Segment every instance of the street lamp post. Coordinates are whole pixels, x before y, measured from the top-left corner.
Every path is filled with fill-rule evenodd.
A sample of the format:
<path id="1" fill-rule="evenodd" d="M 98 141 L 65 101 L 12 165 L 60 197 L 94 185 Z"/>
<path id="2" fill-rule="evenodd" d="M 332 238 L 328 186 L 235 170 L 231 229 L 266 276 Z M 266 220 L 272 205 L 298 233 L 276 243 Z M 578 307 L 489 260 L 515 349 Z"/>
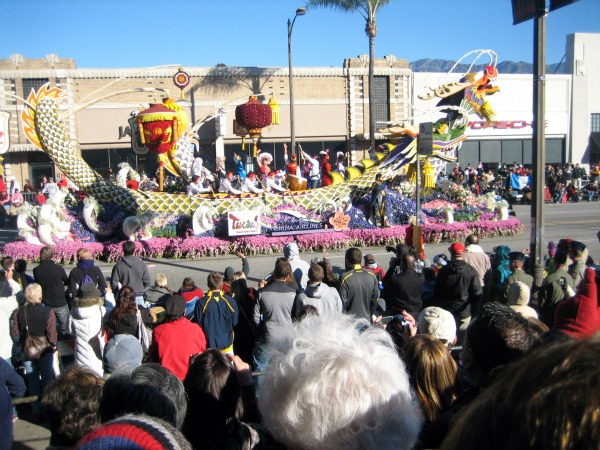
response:
<path id="1" fill-rule="evenodd" d="M 290 123 L 291 145 L 291 153 L 296 155 L 295 132 L 294 103 L 293 88 L 293 76 L 292 53 L 292 32 L 295 21 L 297 17 L 306 14 L 306 8 L 298 8 L 292 21 L 289 18 L 287 23 L 288 27 L 288 49 L 289 71 L 289 87 L 290 109 Z"/>

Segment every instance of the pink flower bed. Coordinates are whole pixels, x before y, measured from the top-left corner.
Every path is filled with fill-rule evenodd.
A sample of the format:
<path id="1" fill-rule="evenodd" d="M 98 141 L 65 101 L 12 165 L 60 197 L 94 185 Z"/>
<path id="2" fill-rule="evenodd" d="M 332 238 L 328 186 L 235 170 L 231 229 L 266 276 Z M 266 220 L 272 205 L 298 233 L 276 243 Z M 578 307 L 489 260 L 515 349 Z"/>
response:
<path id="1" fill-rule="evenodd" d="M 443 209 L 447 207 L 452 207 L 450 208 L 456 209 L 460 207 L 454 203 L 449 202 L 444 200 L 434 200 L 429 202 L 428 202 L 421 205 L 422 209 L 430 209 L 434 210 L 439 209 Z"/>
<path id="2" fill-rule="evenodd" d="M 239 251 L 248 255 L 281 253 L 285 244 L 295 240 L 293 236 L 270 237 L 261 235 L 228 239 L 210 237 L 202 238 L 155 238 L 136 242 L 136 254 L 146 258 L 175 258 L 196 259 Z M 295 237 L 301 251 L 315 252 L 340 250 L 353 246 L 379 246 L 392 245 L 404 241 L 406 226 L 393 226 L 389 228 L 362 229 L 299 235 Z M 463 241 L 467 235 L 474 233 L 483 238 L 502 236 L 510 236 L 523 232 L 523 227 L 519 219 L 511 218 L 504 221 L 456 222 L 452 224 L 429 222 L 422 225 L 425 243 L 439 243 L 443 241 Z M 103 259 L 109 262 L 118 261 L 123 255 L 121 242 L 107 244 L 97 243 L 61 242 L 56 245 L 53 259 L 60 264 L 74 264 L 77 250 L 82 247 L 88 248 L 95 259 Z M 30 262 L 38 261 L 41 247 L 21 241 L 5 244 L 2 251 L 4 255 L 24 259 Z"/>

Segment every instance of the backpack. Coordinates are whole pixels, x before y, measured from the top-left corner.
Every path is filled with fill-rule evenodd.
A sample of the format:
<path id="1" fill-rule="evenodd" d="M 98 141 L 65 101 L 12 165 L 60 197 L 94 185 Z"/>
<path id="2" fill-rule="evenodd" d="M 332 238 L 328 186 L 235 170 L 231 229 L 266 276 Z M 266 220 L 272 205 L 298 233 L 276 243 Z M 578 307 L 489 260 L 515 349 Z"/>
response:
<path id="1" fill-rule="evenodd" d="M 81 286 L 82 286 L 87 283 L 91 283 L 95 285 L 97 285 L 88 273 L 85 273 L 84 277 L 81 282 Z"/>
<path id="2" fill-rule="evenodd" d="M 96 281 L 94 281 L 92 277 L 86 272 L 84 272 L 84 276 L 78 286 L 77 297 L 81 297 L 81 287 L 87 283 L 91 283 L 93 285 L 97 288 L 98 286 Z"/>

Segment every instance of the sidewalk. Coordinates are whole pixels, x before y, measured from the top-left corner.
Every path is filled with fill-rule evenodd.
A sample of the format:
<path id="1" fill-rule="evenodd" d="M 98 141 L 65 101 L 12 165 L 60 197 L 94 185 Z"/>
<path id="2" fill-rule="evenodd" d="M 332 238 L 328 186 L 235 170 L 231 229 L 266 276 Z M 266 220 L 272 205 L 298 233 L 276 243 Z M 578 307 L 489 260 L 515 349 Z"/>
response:
<path id="1" fill-rule="evenodd" d="M 19 418 L 14 424 L 14 433 L 13 450 L 45 450 L 49 444 L 50 438 L 50 432 L 46 424 L 36 424 L 32 419 L 31 411 L 29 405 L 18 405 Z"/>

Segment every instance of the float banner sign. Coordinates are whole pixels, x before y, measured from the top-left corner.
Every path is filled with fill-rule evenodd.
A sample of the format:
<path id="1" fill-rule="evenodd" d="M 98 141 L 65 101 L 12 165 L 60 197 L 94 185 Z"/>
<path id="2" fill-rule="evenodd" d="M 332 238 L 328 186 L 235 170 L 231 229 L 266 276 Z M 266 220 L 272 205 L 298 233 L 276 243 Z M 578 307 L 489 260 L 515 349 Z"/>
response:
<path id="1" fill-rule="evenodd" d="M 227 213 L 228 231 L 230 237 L 235 236 L 243 236 L 260 234 L 261 232 L 260 212 L 257 210 L 244 210 L 242 211 L 231 211 Z"/>

